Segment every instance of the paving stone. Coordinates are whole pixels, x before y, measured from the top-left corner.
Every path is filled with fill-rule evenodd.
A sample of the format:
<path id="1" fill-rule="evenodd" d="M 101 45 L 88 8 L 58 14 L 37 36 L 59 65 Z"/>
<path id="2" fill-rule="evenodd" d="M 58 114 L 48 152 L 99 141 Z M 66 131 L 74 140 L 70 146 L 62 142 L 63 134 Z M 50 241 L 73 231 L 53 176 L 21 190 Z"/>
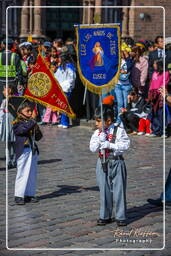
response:
<path id="1" fill-rule="evenodd" d="M 8 175 L 8 199 L 9 197 L 8 213 L 9 245 L 20 248 L 25 247 L 30 249 L 29 251 L 9 251 L 2 248 L 0 256 L 21 256 L 44 256 L 63 255 L 76 256 L 80 255 L 117 256 L 123 256 L 127 254 L 130 256 L 148 256 L 153 255 L 158 256 L 171 256 L 171 209 L 166 209 L 166 249 L 162 251 L 126 251 L 120 250 L 104 251 L 103 248 L 158 248 L 162 246 L 163 240 L 163 213 L 161 208 L 152 206 L 147 203 L 147 198 L 158 198 L 162 190 L 163 168 L 162 158 L 163 148 L 163 141 L 159 138 L 148 138 L 143 136 L 131 137 L 131 147 L 125 157 L 128 173 L 127 195 L 128 217 L 128 221 L 129 225 L 120 229 L 122 239 L 129 239 L 129 241 L 123 243 L 115 241 L 114 233 L 118 228 L 115 223 L 101 227 L 95 225 L 99 212 L 99 190 L 96 184 L 95 169 L 97 155 L 89 152 L 89 140 L 93 131 L 90 128 L 76 127 L 66 130 L 61 130 L 56 127 L 43 127 L 44 139 L 39 143 L 40 151 L 40 157 L 38 167 L 38 174 L 37 195 L 41 197 L 38 204 L 28 204 L 19 207 L 15 205 L 13 195 L 16 170 L 9 170 Z M 0 143 L 0 186 L 1 197 L 0 198 L 1 207 L 0 221 L 1 229 L 0 233 L 1 247 L 5 248 L 5 184 L 4 155 L 4 144 Z M 129 242 L 136 238 L 132 235 L 129 236 L 127 232 L 135 232 L 136 229 L 141 230 L 155 232 L 160 234 L 160 236 L 154 236 L 151 244 L 139 242 L 133 244 Z M 171 152 L 171 138 L 166 141 L 166 178 L 171 164 L 170 154 Z M 32 246 L 34 248 L 40 247 L 52 249 L 57 248 L 85 248 L 85 250 L 58 251 L 31 251 Z M 142 240 L 142 234 L 138 236 L 137 241 Z M 97 248 L 102 250 L 86 250 L 89 248 Z"/>

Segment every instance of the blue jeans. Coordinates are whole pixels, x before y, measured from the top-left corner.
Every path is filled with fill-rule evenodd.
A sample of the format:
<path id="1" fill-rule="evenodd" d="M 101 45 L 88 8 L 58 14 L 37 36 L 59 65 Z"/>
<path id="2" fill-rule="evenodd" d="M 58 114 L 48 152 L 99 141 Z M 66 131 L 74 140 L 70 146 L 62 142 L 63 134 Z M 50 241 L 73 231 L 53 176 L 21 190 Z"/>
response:
<path id="1" fill-rule="evenodd" d="M 61 124 L 65 126 L 69 126 L 69 119 L 67 115 L 63 114 L 61 114 L 61 118 L 60 123 Z M 67 95 L 68 101 L 69 101 L 71 97 L 71 92 L 65 93 L 66 97 Z"/>
<path id="2" fill-rule="evenodd" d="M 130 84 L 116 84 L 115 88 L 115 92 L 117 104 L 118 114 L 116 122 L 120 123 L 121 121 L 119 115 L 120 112 L 121 114 L 121 108 L 126 108 L 127 106 L 127 97 L 130 92 L 132 88 L 132 85 Z"/>
<path id="3" fill-rule="evenodd" d="M 151 122 L 151 127 L 152 133 L 154 133 L 156 135 L 161 135 L 159 136 L 163 135 L 163 107 L 160 107 L 155 113 L 153 109 L 152 113 L 148 116 L 151 118 L 149 118 Z"/>
<path id="4" fill-rule="evenodd" d="M 171 204 L 171 168 L 167 178 L 165 186 L 165 200 L 166 202 L 170 202 Z M 162 192 L 160 198 L 163 199 L 163 194 Z"/>

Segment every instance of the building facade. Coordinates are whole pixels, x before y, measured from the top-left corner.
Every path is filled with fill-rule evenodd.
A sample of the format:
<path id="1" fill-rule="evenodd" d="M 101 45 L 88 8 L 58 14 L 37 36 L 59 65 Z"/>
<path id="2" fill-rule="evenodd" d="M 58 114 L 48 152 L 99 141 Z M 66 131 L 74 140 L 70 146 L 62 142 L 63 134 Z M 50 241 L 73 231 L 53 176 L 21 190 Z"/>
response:
<path id="1" fill-rule="evenodd" d="M 166 36 L 167 37 L 171 36 L 171 21 L 170 17 L 171 9 L 171 0 L 165 0 L 106 0 L 53 0 L 49 1 L 45 0 L 0 0 L 0 19 L 1 23 L 0 34 L 0 38 L 5 37 L 6 31 L 6 9 L 9 5 L 12 8 L 8 8 L 8 35 L 14 38 L 18 37 L 24 40 L 31 34 L 33 38 L 48 38 L 53 39 L 59 37 L 61 37 L 65 39 L 69 37 L 74 37 L 74 24 L 115 23 L 121 23 L 122 36 L 132 36 L 135 40 L 146 39 L 153 40 L 158 35 L 163 34 L 164 20 L 164 14 L 165 12 Z M 63 8 L 60 6 L 79 6 L 82 8 Z M 41 8 L 38 6 L 45 6 L 48 8 Z M 21 7 L 13 8 L 17 5 Z M 51 7 L 53 6 L 58 6 L 55 8 Z M 99 6 L 105 6 L 102 8 Z"/>

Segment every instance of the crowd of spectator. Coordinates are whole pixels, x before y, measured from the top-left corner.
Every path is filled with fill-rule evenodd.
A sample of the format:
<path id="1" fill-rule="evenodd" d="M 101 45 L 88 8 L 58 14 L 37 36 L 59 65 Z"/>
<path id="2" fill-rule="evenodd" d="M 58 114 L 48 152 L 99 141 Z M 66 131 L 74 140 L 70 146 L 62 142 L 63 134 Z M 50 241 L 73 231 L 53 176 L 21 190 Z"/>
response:
<path id="1" fill-rule="evenodd" d="M 163 106 L 163 98 L 160 91 L 164 86 L 169 94 L 170 90 L 171 56 L 171 38 L 166 39 L 164 48 L 164 40 L 162 36 L 157 36 L 154 41 L 145 40 L 135 41 L 129 37 L 121 39 L 121 64 L 118 82 L 109 93 L 103 96 L 104 99 L 110 95 L 114 96 L 112 105 L 115 111 L 115 123 L 123 122 L 128 132 L 135 135 L 158 136 L 169 136 L 169 128 L 171 124 L 170 106 Z M 83 98 L 83 89 L 80 96 L 77 92 L 79 87 L 85 88 L 81 84 L 77 73 L 76 64 L 77 60 L 76 53 L 76 45 L 75 41 L 69 38 L 64 42 L 60 37 L 52 41 L 46 41 L 42 42 L 35 40 L 20 43 L 18 40 L 7 39 L 1 42 L 0 51 L 0 104 L 2 103 L 3 95 L 3 91 L 6 81 L 5 62 L 6 64 L 6 52 L 8 57 L 8 63 L 9 69 L 8 82 L 12 89 L 14 95 L 23 95 L 26 88 L 29 77 L 31 76 L 33 67 L 36 62 L 38 53 L 41 53 L 47 65 L 54 74 L 55 77 L 59 82 L 64 92 L 70 101 L 74 90 L 75 96 L 74 100 L 76 105 L 78 99 L 77 109 L 83 107 L 83 103 L 79 100 Z M 70 124 L 67 116 L 61 115 L 50 108 L 45 108 L 37 105 L 38 121 L 43 125 L 48 124 L 57 125 L 63 128 L 68 128 Z M 98 96 L 88 92 L 86 94 L 86 104 L 85 111 L 82 117 L 88 120 L 93 119 L 94 113 L 94 109 L 98 106 L 99 102 Z M 165 122 L 166 133 L 163 134 L 163 110 L 166 114 Z"/>

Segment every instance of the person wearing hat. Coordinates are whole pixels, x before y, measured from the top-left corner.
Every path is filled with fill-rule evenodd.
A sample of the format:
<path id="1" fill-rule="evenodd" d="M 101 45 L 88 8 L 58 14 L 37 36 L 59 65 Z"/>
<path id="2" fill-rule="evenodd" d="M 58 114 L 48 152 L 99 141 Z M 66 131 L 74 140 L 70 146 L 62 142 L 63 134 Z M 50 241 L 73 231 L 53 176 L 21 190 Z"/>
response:
<path id="1" fill-rule="evenodd" d="M 121 122 L 119 114 L 121 113 L 121 109 L 127 107 L 127 97 L 132 88 L 132 86 L 130 80 L 130 74 L 133 64 L 133 62 L 131 58 L 130 57 L 131 48 L 125 43 L 122 43 L 121 48 L 121 61 L 120 72 L 118 82 L 115 87 L 115 92 L 117 104 L 118 113 L 116 121 L 117 125 L 118 124 Z"/>
<path id="2" fill-rule="evenodd" d="M 76 71 L 75 67 L 71 58 L 67 47 L 66 46 L 61 49 L 61 52 L 59 56 L 59 63 L 60 63 L 58 68 L 54 75 L 57 80 L 62 88 L 63 91 L 69 100 L 70 100 L 73 88 L 75 87 Z M 69 118 L 64 114 L 62 114 L 61 117 L 60 124 L 57 126 L 63 128 L 68 128 L 69 126 Z"/>
<path id="3" fill-rule="evenodd" d="M 4 86 L 6 83 L 6 75 L 7 73 L 8 81 L 11 83 L 9 84 L 13 84 L 14 89 L 14 93 L 17 93 L 17 85 L 18 83 L 22 84 L 22 70 L 21 65 L 20 58 L 18 54 L 12 52 L 11 50 L 13 46 L 13 41 L 10 39 L 6 40 L 8 41 L 4 40 L 2 42 L 2 46 L 4 50 L 4 51 L 0 53 L 0 105 L 1 103 L 3 98 L 2 93 Z M 8 71 L 6 74 L 6 64 L 8 65 Z M 8 62 L 6 63 L 6 54 Z"/>
<path id="4" fill-rule="evenodd" d="M 16 116 L 16 120 L 14 120 L 13 125 L 13 129 L 16 139 L 15 143 L 17 164 L 17 173 L 15 183 L 15 203 L 19 205 L 23 205 L 27 202 L 35 202 L 39 201 L 35 197 L 36 188 L 37 166 L 37 157 L 39 152 L 35 140 L 39 141 L 42 137 L 42 134 L 35 120 L 32 118 L 33 114 L 33 104 L 23 97 L 10 97 L 8 104 L 8 108 L 11 113 Z"/>
<path id="5" fill-rule="evenodd" d="M 41 53 L 44 58 L 44 59 L 49 66 L 50 66 L 50 53 L 52 45 L 51 42 L 47 41 L 45 41 L 42 46 L 42 52 Z"/>
<path id="6" fill-rule="evenodd" d="M 146 48 L 146 46 L 145 41 L 141 40 L 135 42 L 135 46 L 139 46 L 141 48 L 142 52 L 145 52 Z"/>

